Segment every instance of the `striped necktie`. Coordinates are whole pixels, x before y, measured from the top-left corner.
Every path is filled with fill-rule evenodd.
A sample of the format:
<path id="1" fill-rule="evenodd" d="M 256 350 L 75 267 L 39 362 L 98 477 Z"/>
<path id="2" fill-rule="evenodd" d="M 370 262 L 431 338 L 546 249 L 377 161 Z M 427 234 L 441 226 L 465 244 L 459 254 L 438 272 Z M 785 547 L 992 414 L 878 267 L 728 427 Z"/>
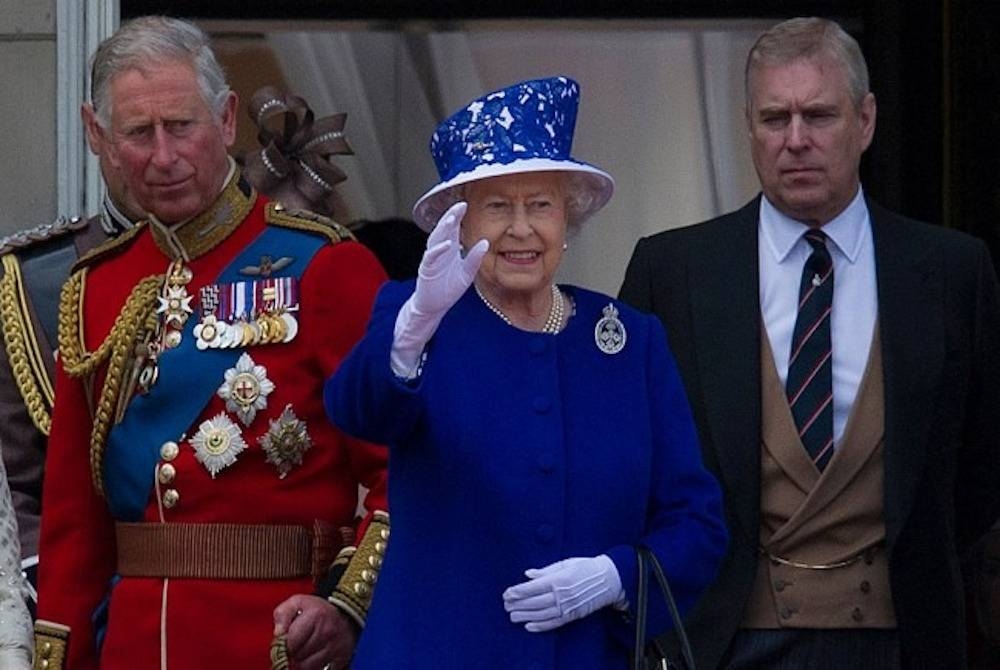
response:
<path id="1" fill-rule="evenodd" d="M 832 259 L 826 245 L 826 235 L 819 230 L 810 229 L 803 236 L 813 249 L 804 266 L 800 287 L 798 311 L 793 337 L 786 384 L 786 394 L 803 445 L 818 469 L 823 470 L 833 453 L 833 421 L 831 319 L 834 280 Z"/>

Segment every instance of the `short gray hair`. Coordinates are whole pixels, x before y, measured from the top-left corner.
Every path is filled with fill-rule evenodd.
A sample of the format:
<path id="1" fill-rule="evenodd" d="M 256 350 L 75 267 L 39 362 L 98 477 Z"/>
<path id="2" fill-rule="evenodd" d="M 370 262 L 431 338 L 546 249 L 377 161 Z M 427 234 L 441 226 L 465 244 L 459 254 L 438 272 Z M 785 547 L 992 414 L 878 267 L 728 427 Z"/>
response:
<path id="1" fill-rule="evenodd" d="M 110 85 L 113 78 L 122 72 L 133 69 L 143 71 L 152 66 L 178 62 L 190 63 L 195 73 L 202 97 L 214 115 L 220 119 L 230 89 L 224 73 L 213 52 L 207 35 L 195 25 L 183 20 L 162 16 L 146 16 L 133 19 L 123 24 L 116 32 L 101 43 L 92 57 L 91 66 L 91 100 L 99 126 L 106 129 L 110 126 L 111 112 Z"/>
<path id="2" fill-rule="evenodd" d="M 751 76 L 757 68 L 766 65 L 783 65 L 802 59 L 830 58 L 840 65 L 847 79 L 851 99 L 858 107 L 869 92 L 869 77 L 866 62 L 857 41 L 835 22 L 823 18 L 809 17 L 790 19 L 774 26 L 761 35 L 750 50 L 745 66 L 745 85 L 746 105 L 749 113 L 751 103 L 750 88 Z"/>

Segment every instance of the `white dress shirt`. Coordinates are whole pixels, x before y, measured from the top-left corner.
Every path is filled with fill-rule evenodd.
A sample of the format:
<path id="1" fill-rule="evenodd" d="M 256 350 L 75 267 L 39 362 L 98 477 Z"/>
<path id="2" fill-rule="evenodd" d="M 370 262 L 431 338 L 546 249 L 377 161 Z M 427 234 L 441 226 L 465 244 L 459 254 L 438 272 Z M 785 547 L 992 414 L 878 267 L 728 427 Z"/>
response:
<path id="1" fill-rule="evenodd" d="M 869 215 L 861 187 L 845 211 L 821 227 L 829 239 L 827 243 L 834 265 L 834 291 L 831 318 L 834 444 L 839 444 L 868 361 L 878 309 L 874 249 Z M 781 382 L 786 383 L 791 344 L 796 319 L 801 275 L 812 248 L 802 235 L 809 229 L 806 225 L 779 212 L 766 198 L 762 196 L 759 217 L 759 287 L 762 316 Z"/>

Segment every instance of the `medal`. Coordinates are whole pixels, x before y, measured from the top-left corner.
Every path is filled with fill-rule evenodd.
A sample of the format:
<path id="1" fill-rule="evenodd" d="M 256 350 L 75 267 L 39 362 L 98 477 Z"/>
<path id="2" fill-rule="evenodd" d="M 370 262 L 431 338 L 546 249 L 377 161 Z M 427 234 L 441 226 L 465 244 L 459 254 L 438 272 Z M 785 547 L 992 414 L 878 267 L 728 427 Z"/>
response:
<path id="1" fill-rule="evenodd" d="M 171 263 L 161 295 L 157 297 L 158 303 L 156 313 L 161 316 L 162 332 L 161 338 L 165 348 L 175 348 L 181 343 L 182 337 L 181 331 L 193 310 L 191 303 L 193 296 L 188 294 L 186 286 L 193 278 L 193 271 L 184 265 L 182 261 L 178 260 Z"/>
<path id="2" fill-rule="evenodd" d="M 202 422 L 196 435 L 190 440 L 195 452 L 195 457 L 210 473 L 213 479 L 222 470 L 235 462 L 238 454 L 248 447 L 241 435 L 239 427 L 226 415 L 221 413 L 212 419 Z"/>
<path id="3" fill-rule="evenodd" d="M 240 357 L 235 367 L 228 369 L 225 373 L 225 381 L 217 391 L 217 395 L 226 401 L 226 411 L 234 412 L 243 424 L 248 427 L 254 419 L 257 411 L 265 408 L 267 404 L 267 396 L 275 389 L 275 385 L 266 376 L 266 368 L 256 364 L 245 351 Z"/>
<path id="4" fill-rule="evenodd" d="M 609 303 L 603 310 L 603 316 L 596 324 L 594 333 L 597 347 L 603 352 L 610 355 L 617 354 L 624 348 L 627 336 L 624 325 L 618 318 L 618 310 L 614 307 L 613 303 Z"/>
<path id="5" fill-rule="evenodd" d="M 224 322 L 219 322 L 214 315 L 210 314 L 203 317 L 201 322 L 194 327 L 193 333 L 197 340 L 196 345 L 199 350 L 204 350 L 208 348 L 220 348 L 228 325 Z"/>
<path id="6" fill-rule="evenodd" d="M 280 478 L 285 478 L 292 468 L 302 464 L 303 455 L 312 445 L 312 441 L 307 432 L 305 423 L 296 417 L 289 403 L 284 409 L 278 419 L 271 419 L 268 432 L 257 440 L 267 455 L 267 462 L 275 465 Z"/>

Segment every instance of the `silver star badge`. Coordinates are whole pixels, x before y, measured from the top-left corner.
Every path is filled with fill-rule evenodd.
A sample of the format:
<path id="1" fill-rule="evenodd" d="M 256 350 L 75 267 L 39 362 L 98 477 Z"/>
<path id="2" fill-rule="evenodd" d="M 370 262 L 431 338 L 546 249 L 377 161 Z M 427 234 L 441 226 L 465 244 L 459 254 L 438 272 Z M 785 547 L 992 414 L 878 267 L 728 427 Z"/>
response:
<path id="1" fill-rule="evenodd" d="M 235 367 L 226 370 L 224 382 L 217 391 L 217 395 L 226 401 L 226 411 L 234 412 L 245 426 L 249 426 L 254 419 L 258 410 L 264 409 L 267 404 L 267 396 L 275 389 L 275 385 L 266 377 L 266 370 L 263 366 L 255 364 L 250 355 L 244 352 L 240 357 Z"/>
<path id="2" fill-rule="evenodd" d="M 221 413 L 212 419 L 202 422 L 196 435 L 190 441 L 195 451 L 195 457 L 210 473 L 213 479 L 222 470 L 235 462 L 238 454 L 247 448 L 247 444 L 243 439 L 238 426 L 225 414 Z"/>
<path id="3" fill-rule="evenodd" d="M 258 438 L 258 442 L 262 447 L 267 455 L 266 461 L 276 466 L 280 478 L 284 478 L 294 467 L 302 464 L 303 455 L 312 445 L 312 441 L 306 430 L 306 424 L 295 415 L 290 404 L 286 406 L 277 420 L 271 418 L 268 433 Z"/>

